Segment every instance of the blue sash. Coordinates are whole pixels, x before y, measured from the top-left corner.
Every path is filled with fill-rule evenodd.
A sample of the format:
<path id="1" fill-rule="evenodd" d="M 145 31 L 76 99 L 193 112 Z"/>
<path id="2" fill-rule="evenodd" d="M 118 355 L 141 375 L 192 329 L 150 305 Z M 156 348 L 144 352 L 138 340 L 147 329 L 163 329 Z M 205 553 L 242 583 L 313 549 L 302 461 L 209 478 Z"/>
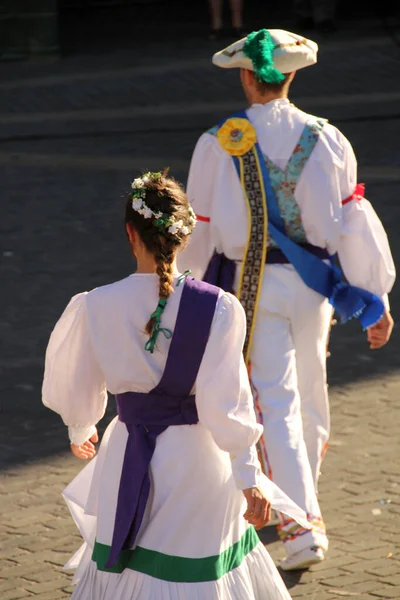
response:
<path id="1" fill-rule="evenodd" d="M 268 226 L 270 235 L 292 265 L 306 285 L 328 299 L 343 323 L 354 317 L 358 318 L 364 330 L 377 323 L 384 314 L 384 306 L 382 300 L 377 296 L 365 290 L 351 285 L 344 281 L 342 272 L 334 263 L 334 257 L 330 257 L 330 265 L 294 242 L 286 236 L 283 220 L 280 214 L 277 202 L 263 154 L 257 141 L 255 147 L 259 159 L 263 180 L 266 194 L 268 217 Z M 235 114 L 233 118 L 243 118 L 249 120 L 246 111 L 242 110 Z M 240 177 L 240 164 L 237 157 L 232 156 L 237 172 Z"/>

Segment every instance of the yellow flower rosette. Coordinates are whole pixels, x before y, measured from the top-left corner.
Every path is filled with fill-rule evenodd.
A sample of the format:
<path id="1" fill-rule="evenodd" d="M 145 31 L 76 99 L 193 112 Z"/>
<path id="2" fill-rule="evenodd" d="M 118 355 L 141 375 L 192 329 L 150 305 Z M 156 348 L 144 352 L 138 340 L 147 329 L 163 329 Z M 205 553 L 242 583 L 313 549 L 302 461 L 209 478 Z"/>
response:
<path id="1" fill-rule="evenodd" d="M 240 118 L 233 118 L 227 120 L 221 127 L 217 133 L 217 137 L 222 148 L 230 154 L 234 156 L 241 156 L 247 153 L 257 141 L 257 137 L 255 129 L 248 119 Z"/>

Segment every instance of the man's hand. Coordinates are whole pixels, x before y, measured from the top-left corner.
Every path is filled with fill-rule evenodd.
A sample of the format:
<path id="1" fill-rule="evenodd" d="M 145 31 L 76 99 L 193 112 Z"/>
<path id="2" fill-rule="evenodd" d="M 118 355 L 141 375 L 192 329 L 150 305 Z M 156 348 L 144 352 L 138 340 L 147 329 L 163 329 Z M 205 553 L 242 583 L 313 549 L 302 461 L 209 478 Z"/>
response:
<path id="1" fill-rule="evenodd" d="M 260 529 L 268 523 L 271 517 L 271 507 L 270 503 L 260 490 L 257 488 L 249 488 L 242 491 L 247 501 L 247 510 L 243 517 L 257 529 Z"/>
<path id="2" fill-rule="evenodd" d="M 385 312 L 381 320 L 375 325 L 367 329 L 368 340 L 370 344 L 370 349 L 378 349 L 382 347 L 389 341 L 394 325 L 394 321 L 389 312 L 385 310 Z"/>
<path id="3" fill-rule="evenodd" d="M 71 443 L 71 450 L 75 457 L 85 460 L 95 457 L 96 451 L 94 444 L 99 440 L 97 431 L 96 429 L 96 433 L 87 441 L 81 445 L 76 445 Z"/>

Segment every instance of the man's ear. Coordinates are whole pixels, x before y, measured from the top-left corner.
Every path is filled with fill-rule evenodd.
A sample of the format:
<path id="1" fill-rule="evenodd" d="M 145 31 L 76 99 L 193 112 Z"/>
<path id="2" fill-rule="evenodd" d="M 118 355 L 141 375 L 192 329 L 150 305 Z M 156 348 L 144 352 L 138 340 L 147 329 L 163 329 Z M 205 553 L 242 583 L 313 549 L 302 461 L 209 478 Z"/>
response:
<path id="1" fill-rule="evenodd" d="M 254 74 L 251 70 L 242 68 L 241 71 L 241 80 L 243 84 L 247 87 L 255 82 L 254 81 Z"/>

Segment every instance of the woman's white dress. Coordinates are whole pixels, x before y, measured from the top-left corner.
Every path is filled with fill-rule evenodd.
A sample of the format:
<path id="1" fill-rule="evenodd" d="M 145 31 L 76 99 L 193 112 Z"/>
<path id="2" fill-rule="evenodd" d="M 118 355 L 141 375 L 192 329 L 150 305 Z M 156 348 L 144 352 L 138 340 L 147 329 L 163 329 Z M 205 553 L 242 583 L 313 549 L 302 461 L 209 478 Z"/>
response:
<path id="1" fill-rule="evenodd" d="M 197 425 L 171 426 L 158 437 L 155 451 L 150 465 L 152 488 L 144 519 L 134 549 L 124 550 L 128 568 L 106 570 L 104 566 L 111 545 L 121 471 L 128 434 L 124 423 L 115 418 L 105 432 L 97 455 L 62 492 L 85 543 L 65 566 L 75 569 L 73 600 L 280 600 L 291 598 L 270 557 L 254 530 L 243 518 L 246 506 L 241 489 L 263 485 L 279 510 L 285 510 L 301 521 L 305 515 L 261 473 L 255 446 L 263 430 L 256 421 L 251 393 L 241 351 L 245 332 L 245 320 L 242 307 L 234 297 L 221 291 L 209 339 L 196 381 L 195 392 L 199 421 Z M 71 300 L 52 333 L 47 351 L 43 389 L 43 404 L 60 414 L 69 431 L 71 441 L 79 445 L 91 437 L 95 424 L 103 417 L 107 401 L 107 390 L 114 394 L 130 391 L 148 392 L 158 384 L 164 369 L 170 342 L 160 334 L 154 355 L 143 350 L 148 337 L 144 332 L 145 324 L 158 303 L 158 276 L 151 274 L 134 274 L 118 282 L 77 295 Z M 178 273 L 174 278 L 174 288 L 162 318 L 162 326 L 173 331 L 184 284 L 178 285 Z"/>

